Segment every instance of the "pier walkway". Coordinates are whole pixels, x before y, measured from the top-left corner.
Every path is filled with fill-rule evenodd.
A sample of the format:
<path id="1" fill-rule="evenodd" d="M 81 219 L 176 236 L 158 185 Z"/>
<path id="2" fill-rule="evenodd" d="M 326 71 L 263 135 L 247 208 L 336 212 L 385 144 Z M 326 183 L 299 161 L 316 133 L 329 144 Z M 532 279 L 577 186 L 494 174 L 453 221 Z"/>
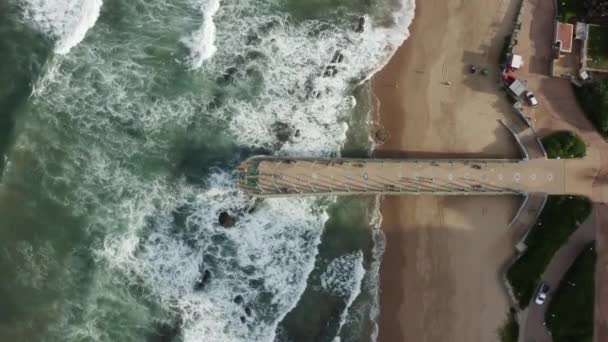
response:
<path id="1" fill-rule="evenodd" d="M 580 185 L 589 182 L 585 175 L 589 174 L 584 168 L 585 164 L 579 164 L 574 160 L 560 160 L 539 158 L 530 160 L 472 159 L 437 160 L 433 159 L 363 159 L 285 158 L 257 156 L 247 160 L 238 167 L 241 188 L 257 197 L 275 197 L 313 195 L 412 194 L 457 195 L 485 195 L 538 193 L 557 194 L 588 195 L 589 187 Z"/>

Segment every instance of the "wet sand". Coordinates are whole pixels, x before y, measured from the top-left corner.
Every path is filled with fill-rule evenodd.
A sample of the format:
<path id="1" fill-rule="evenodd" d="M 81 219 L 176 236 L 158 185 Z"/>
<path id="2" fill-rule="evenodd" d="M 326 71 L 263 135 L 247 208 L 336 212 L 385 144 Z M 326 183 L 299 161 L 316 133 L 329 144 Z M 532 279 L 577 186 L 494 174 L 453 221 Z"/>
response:
<path id="1" fill-rule="evenodd" d="M 390 135 L 389 141 L 377 148 L 376 155 L 386 157 L 519 157 L 515 142 L 498 120 L 514 116 L 504 95 L 498 91 L 498 55 L 514 14 L 516 1 L 458 0 L 417 0 L 416 16 L 410 30 L 412 34 L 383 70 L 373 78 L 373 88 L 378 100 L 378 125 L 385 127 Z M 501 268 L 513 254 L 513 237 L 507 226 L 522 200 L 514 197 L 457 197 L 404 196 L 385 198 L 382 205 L 383 227 L 387 241 L 381 272 L 381 296 L 380 341 L 449 341 L 484 342 L 497 340 L 496 331 L 503 321 L 508 309 L 508 301 L 500 277 Z M 489 76 L 469 75 L 469 64 L 489 68 Z"/>

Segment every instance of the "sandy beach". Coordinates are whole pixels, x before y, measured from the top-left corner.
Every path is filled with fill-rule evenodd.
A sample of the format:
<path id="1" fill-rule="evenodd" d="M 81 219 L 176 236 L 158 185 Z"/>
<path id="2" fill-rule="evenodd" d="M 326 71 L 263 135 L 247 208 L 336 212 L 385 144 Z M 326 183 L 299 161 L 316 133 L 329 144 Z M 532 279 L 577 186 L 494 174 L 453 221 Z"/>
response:
<path id="1" fill-rule="evenodd" d="M 388 130 L 390 138 L 375 151 L 379 157 L 471 157 L 512 158 L 518 156 L 515 142 L 498 120 L 514 116 L 498 83 L 498 56 L 514 15 L 516 1 L 458 0 L 417 0 L 416 16 L 410 30 L 412 34 L 387 65 L 373 78 L 373 88 L 378 101 L 377 123 Z M 522 199 L 513 197 L 457 197 L 403 196 L 385 198 L 382 207 L 382 227 L 386 235 L 387 244 L 381 271 L 381 296 L 380 341 L 449 341 L 484 342 L 498 340 L 496 331 L 505 318 L 509 305 L 500 276 L 501 269 L 513 254 L 513 233 L 507 228 Z M 489 76 L 467 73 L 470 64 L 490 69 Z"/>

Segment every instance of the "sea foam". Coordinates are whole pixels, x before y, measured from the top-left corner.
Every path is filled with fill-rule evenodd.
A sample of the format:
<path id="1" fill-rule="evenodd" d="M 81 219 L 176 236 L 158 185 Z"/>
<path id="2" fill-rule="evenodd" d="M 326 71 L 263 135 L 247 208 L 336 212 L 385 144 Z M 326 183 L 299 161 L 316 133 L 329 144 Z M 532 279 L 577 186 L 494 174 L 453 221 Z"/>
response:
<path id="1" fill-rule="evenodd" d="M 88 30 L 92 28 L 95 24 L 99 15 L 102 4 L 102 0 L 25 0 L 25 8 L 24 12 L 26 20 L 30 21 L 35 27 L 56 41 L 54 51 L 59 54 L 66 54 L 83 40 Z"/>
<path id="2" fill-rule="evenodd" d="M 193 69 L 201 67 L 204 61 L 212 57 L 215 53 L 217 49 L 215 45 L 216 33 L 216 27 L 214 23 L 214 16 L 220 7 L 220 0 L 207 0 L 201 7 L 203 18 L 203 22 L 200 28 L 187 37 L 182 38 L 181 42 L 192 51 L 191 52 L 188 61 Z"/>
<path id="3" fill-rule="evenodd" d="M 407 36 L 407 26 L 413 14 L 413 1 L 405 0 L 389 28 L 375 23 L 373 17 L 366 17 L 364 32 L 353 32 L 351 18 L 329 23 L 319 19 L 297 22 L 268 2 L 250 1 L 227 3 L 211 2 L 204 7 L 203 39 L 207 59 L 178 58 L 181 37 L 191 34 L 190 26 L 179 26 L 185 14 L 194 22 L 201 12 L 192 13 L 165 2 L 151 3 L 148 8 L 124 3 L 129 19 L 117 33 L 111 25 L 101 25 L 68 56 L 51 62 L 43 79 L 36 82 L 33 104 L 37 109 L 25 124 L 15 144 L 15 155 L 34 156 L 45 173 L 45 187 L 53 198 L 88 219 L 83 231 L 104 240 L 94 246 L 101 272 L 117 271 L 127 284 L 145 289 L 145 296 L 181 320 L 181 335 L 188 341 L 273 341 L 278 324 L 297 304 L 313 268 L 322 231 L 327 218 L 326 209 L 331 200 L 299 199 L 268 199 L 250 211 L 250 199 L 233 186 L 236 180 L 228 171 L 208 169 L 194 185 L 183 180 L 174 165 L 182 165 L 175 148 L 188 137 L 209 150 L 195 150 L 198 159 L 216 152 L 210 144 L 215 132 L 223 132 L 221 144 L 270 149 L 279 155 L 338 155 L 348 129 L 347 122 L 353 106 L 352 87 L 385 62 Z M 53 6 L 39 5 L 35 22 L 59 42 L 67 41 L 75 22 L 63 19 L 64 24 L 51 24 Z M 327 277 L 326 284 L 341 290 L 349 308 L 361 290 L 353 285 L 351 276 L 342 284 Z M 217 217 L 224 210 L 239 218 L 235 227 L 228 229 L 218 226 Z M 210 271 L 211 279 L 204 289 L 195 290 L 203 269 Z M 338 73 L 332 77 L 323 77 L 327 66 L 333 63 Z M 277 127 L 291 131 L 288 139 L 280 139 Z M 214 35 L 217 45 L 213 58 L 209 54 Z M 335 53 L 342 54 L 342 62 L 331 62 Z M 354 275 L 357 280 L 360 262 L 355 262 Z M 138 16 L 140 8 L 146 9 L 146 17 Z M 242 296 L 242 304 L 234 302 L 237 295 Z M 348 308 L 340 320 L 344 326 Z"/>

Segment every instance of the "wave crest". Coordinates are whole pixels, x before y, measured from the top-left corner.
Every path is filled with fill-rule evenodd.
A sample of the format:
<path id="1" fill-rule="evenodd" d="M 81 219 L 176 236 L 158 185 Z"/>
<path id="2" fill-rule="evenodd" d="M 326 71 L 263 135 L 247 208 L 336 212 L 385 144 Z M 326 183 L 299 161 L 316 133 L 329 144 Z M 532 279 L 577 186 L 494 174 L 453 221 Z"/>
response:
<path id="1" fill-rule="evenodd" d="M 25 0 L 25 5 L 24 16 L 33 26 L 51 38 L 55 40 L 55 45 L 54 52 L 60 54 L 66 54 L 83 40 L 86 34 L 95 24 L 99 15 L 102 4 L 102 0 Z"/>

